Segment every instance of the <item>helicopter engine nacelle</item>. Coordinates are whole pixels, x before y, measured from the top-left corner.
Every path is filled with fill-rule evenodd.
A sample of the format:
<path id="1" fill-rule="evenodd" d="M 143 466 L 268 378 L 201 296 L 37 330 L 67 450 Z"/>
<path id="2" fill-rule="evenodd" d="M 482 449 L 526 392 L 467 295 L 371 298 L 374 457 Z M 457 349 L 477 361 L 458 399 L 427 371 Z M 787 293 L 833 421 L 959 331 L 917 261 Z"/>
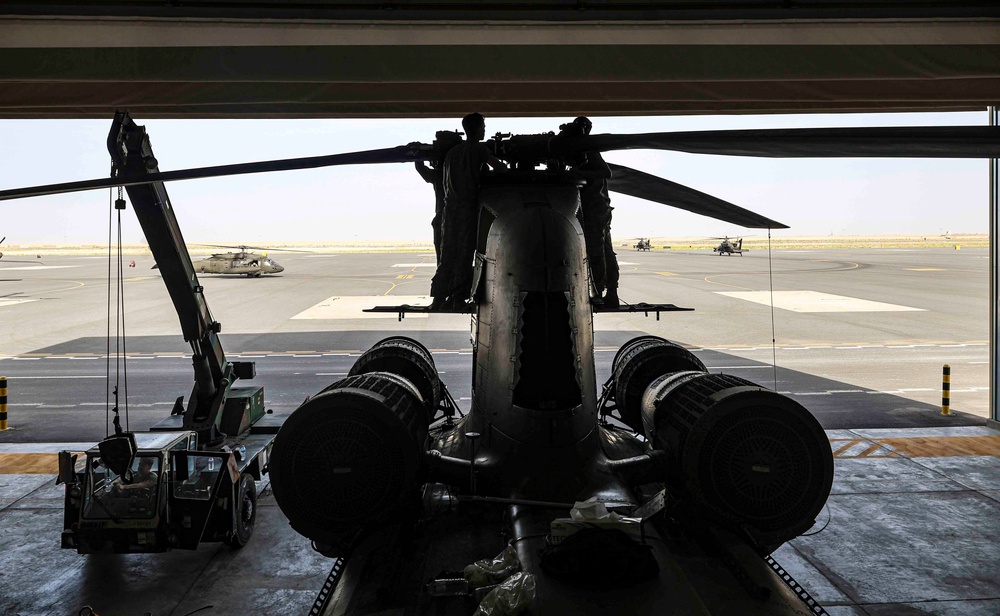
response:
<path id="1" fill-rule="evenodd" d="M 620 348 L 613 362 L 613 369 L 616 405 L 623 422 L 637 432 L 643 432 L 642 411 L 642 400 L 648 386 L 661 375 L 682 371 L 693 371 L 708 372 L 703 363 L 690 351 L 672 342 L 656 336 L 647 335 L 634 338 Z"/>
<path id="2" fill-rule="evenodd" d="M 427 448 L 428 427 L 441 390 L 430 354 L 420 344 L 406 338 L 390 338 L 382 341 L 360 357 L 349 375 L 308 399 L 288 417 L 275 438 L 269 467 L 276 501 L 295 530 L 313 541 L 318 550 L 330 556 L 343 556 L 363 533 L 403 512 L 418 487 L 422 462 Z M 377 367 L 386 371 L 370 371 Z"/>
<path id="3" fill-rule="evenodd" d="M 352 376 L 373 372 L 387 372 L 400 376 L 417 388 L 427 408 L 428 416 L 432 416 L 441 398 L 441 383 L 430 351 L 421 343 L 408 337 L 396 336 L 383 339 L 361 355 L 352 367 L 348 376 Z"/>
<path id="4" fill-rule="evenodd" d="M 694 371 L 684 371 L 661 375 L 649 385 L 642 398 L 642 418 L 645 433 L 653 448 L 668 454 L 667 485 L 685 496 L 696 510 L 725 527 L 745 530 L 763 555 L 811 528 L 830 494 L 833 477 L 833 457 L 829 442 L 820 424 L 804 407 L 787 397 L 735 376 Z"/>

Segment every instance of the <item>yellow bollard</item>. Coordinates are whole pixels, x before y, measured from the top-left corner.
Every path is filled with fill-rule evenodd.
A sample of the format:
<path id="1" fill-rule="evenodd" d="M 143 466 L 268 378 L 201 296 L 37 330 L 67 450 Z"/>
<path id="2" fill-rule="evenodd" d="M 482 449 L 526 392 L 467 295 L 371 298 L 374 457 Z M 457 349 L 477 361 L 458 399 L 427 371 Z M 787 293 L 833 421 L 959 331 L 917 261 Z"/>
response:
<path id="1" fill-rule="evenodd" d="M 0 376 L 0 431 L 4 431 L 8 429 L 7 404 L 7 377 L 3 376 Z"/>
<path id="2" fill-rule="evenodd" d="M 945 364 L 943 367 L 942 386 L 942 396 L 941 415 L 950 415 L 950 390 L 951 378 L 950 376 L 951 372 L 949 364 Z"/>

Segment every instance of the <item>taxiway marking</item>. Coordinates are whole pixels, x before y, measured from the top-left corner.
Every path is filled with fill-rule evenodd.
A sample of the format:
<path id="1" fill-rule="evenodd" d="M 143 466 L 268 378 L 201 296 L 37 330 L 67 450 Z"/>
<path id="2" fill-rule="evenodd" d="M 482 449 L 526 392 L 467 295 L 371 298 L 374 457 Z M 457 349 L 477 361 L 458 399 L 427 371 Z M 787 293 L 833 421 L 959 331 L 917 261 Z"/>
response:
<path id="1" fill-rule="evenodd" d="M 37 301 L 37 298 L 0 298 L 0 307 L 8 306 Z"/>
<path id="2" fill-rule="evenodd" d="M 812 291 L 776 291 L 772 293 L 768 291 L 737 291 L 735 292 L 716 292 L 721 295 L 768 306 L 773 302 L 774 307 L 800 313 L 850 312 L 883 312 L 924 311 L 924 309 Z"/>
<path id="3" fill-rule="evenodd" d="M 426 296 L 378 295 L 380 296 L 338 296 L 330 297 L 290 318 L 294 320 L 330 320 L 353 319 L 397 319 L 397 313 L 365 313 L 364 309 L 387 304 L 398 305 L 407 304 L 417 306 L 426 306 L 431 304 L 431 298 Z M 407 318 L 428 318 L 426 313 L 407 314 Z"/>

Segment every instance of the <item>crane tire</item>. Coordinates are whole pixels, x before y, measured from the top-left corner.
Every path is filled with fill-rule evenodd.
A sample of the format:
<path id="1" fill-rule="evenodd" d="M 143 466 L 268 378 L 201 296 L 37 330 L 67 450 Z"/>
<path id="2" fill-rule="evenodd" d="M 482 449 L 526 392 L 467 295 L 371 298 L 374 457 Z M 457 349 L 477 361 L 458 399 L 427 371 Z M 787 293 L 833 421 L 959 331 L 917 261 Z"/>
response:
<path id="1" fill-rule="evenodd" d="M 254 532 L 257 510 L 257 498 L 256 485 L 252 476 L 247 473 L 242 473 L 236 491 L 236 499 L 234 504 L 236 508 L 234 529 L 230 536 L 226 539 L 226 543 L 236 549 L 244 547 L 250 540 Z"/>

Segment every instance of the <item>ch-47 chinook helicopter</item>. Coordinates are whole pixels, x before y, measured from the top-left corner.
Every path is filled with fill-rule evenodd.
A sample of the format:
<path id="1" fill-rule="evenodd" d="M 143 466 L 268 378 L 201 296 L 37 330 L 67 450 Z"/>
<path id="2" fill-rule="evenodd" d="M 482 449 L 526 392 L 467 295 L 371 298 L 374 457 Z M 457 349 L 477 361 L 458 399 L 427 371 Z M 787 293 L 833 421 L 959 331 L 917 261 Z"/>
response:
<path id="1" fill-rule="evenodd" d="M 575 212 L 580 208 L 578 179 L 562 169 L 585 152 L 643 148 L 745 156 L 997 157 L 1000 153 L 1000 129 L 983 127 L 764 130 L 601 135 L 498 135 L 486 144 L 512 171 L 483 179 L 473 301 L 456 312 L 471 313 L 473 397 L 464 415 L 438 376 L 430 353 L 416 340 L 392 336 L 360 355 L 349 375 L 312 396 L 290 415 L 276 435 L 269 465 L 275 499 L 293 527 L 321 553 L 336 559 L 319 609 L 326 614 L 471 614 L 477 602 L 503 594 L 524 599 L 531 614 L 824 614 L 768 554 L 783 543 L 812 528 L 832 486 L 833 460 L 827 437 L 811 413 L 789 398 L 738 377 L 709 373 L 693 353 L 665 339 L 645 336 L 627 342 L 614 358 L 612 378 L 598 387 L 593 352 L 593 312 L 685 310 L 672 304 L 611 307 L 592 305 L 583 233 Z M 436 142 L 326 156 L 167 172 L 139 161 L 114 178 L 0 192 L 0 199 L 123 185 L 145 184 L 212 176 L 337 165 L 441 161 L 444 148 L 440 137 Z M 700 192 L 629 168 L 614 165 L 610 189 L 753 228 L 784 228 L 781 224 Z M 373 308 L 385 312 L 446 312 L 405 305 Z"/>
<path id="2" fill-rule="evenodd" d="M 729 255 L 738 254 L 742 256 L 743 251 L 742 246 L 742 238 L 731 239 L 727 236 L 720 238 L 712 238 L 722 240 L 718 246 L 713 248 L 713 251 L 721 255 L 725 254 Z"/>

